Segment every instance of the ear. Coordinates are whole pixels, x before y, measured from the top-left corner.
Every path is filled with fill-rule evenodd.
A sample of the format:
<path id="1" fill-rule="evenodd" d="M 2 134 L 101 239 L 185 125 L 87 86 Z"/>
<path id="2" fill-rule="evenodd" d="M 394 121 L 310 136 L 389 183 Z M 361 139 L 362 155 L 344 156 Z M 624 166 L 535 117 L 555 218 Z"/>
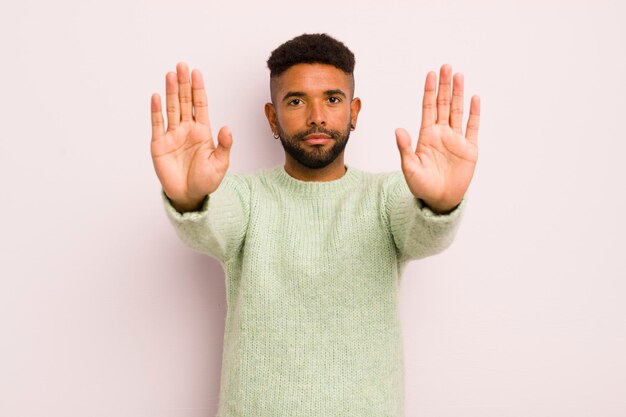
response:
<path id="1" fill-rule="evenodd" d="M 270 126 L 272 133 L 274 133 L 278 131 L 277 116 L 275 108 L 273 104 L 271 103 L 266 103 L 264 108 L 266 117 Z"/>
<path id="2" fill-rule="evenodd" d="M 351 130 L 355 130 L 356 128 L 358 116 L 359 113 L 361 108 L 361 102 L 360 98 L 357 97 L 352 100 L 350 107 L 351 111 Z"/>

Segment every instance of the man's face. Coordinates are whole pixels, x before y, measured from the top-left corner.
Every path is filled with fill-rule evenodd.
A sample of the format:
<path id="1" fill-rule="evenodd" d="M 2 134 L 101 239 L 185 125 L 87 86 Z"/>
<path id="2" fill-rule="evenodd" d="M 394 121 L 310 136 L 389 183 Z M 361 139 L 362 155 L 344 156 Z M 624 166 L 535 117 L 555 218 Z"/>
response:
<path id="1" fill-rule="evenodd" d="M 326 167 L 342 155 L 351 131 L 355 125 L 360 105 L 359 99 L 353 100 L 353 77 L 334 67 L 323 64 L 299 64 L 293 66 L 271 81 L 271 89 L 273 104 L 266 105 L 266 113 L 272 130 L 278 133 L 283 147 L 288 155 L 303 166 L 314 169 Z"/>

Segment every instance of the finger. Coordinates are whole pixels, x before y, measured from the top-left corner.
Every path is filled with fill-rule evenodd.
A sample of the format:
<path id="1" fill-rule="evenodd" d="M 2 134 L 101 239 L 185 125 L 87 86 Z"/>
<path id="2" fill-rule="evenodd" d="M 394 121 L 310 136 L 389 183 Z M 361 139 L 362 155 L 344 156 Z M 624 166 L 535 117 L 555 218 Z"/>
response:
<path id="1" fill-rule="evenodd" d="M 175 130 L 178 126 L 180 122 L 180 105 L 178 93 L 178 83 L 176 74 L 172 72 L 168 72 L 166 75 L 166 102 L 167 120 L 168 124 L 167 129 L 168 131 Z"/>
<path id="2" fill-rule="evenodd" d="M 469 117 L 466 131 L 466 139 L 473 144 L 477 144 L 479 126 L 480 112 L 480 100 L 479 96 L 474 95 L 471 100 Z"/>
<path id="3" fill-rule="evenodd" d="M 213 154 L 217 157 L 217 159 L 227 164 L 229 160 L 230 150 L 232 146 L 232 132 L 228 126 L 223 126 L 218 133 L 218 145 Z"/>
<path id="4" fill-rule="evenodd" d="M 451 75 L 452 70 L 450 65 L 446 64 L 441 67 L 439 85 L 437 97 L 437 124 L 449 124 L 450 107 L 451 97 L 450 91 Z"/>
<path id="5" fill-rule="evenodd" d="M 180 107 L 181 121 L 184 122 L 193 120 L 192 105 L 192 92 L 189 72 L 187 64 L 181 62 L 177 66 L 178 92 L 180 103 Z"/>
<path id="6" fill-rule="evenodd" d="M 152 134 L 152 141 L 155 141 L 161 138 L 164 132 L 164 125 L 161 107 L 161 99 L 159 94 L 153 94 L 151 98 L 151 112 Z"/>
<path id="7" fill-rule="evenodd" d="M 199 70 L 193 70 L 191 74 L 192 80 L 192 93 L 193 103 L 194 119 L 198 122 L 205 125 L 210 126 L 206 93 L 202 75 Z"/>
<path id="8" fill-rule="evenodd" d="M 462 134 L 463 110 L 464 102 L 463 104 L 464 96 L 464 78 L 462 74 L 458 73 L 453 76 L 453 86 L 452 99 L 450 113 L 450 125 L 455 132 Z"/>
<path id="9" fill-rule="evenodd" d="M 432 126 L 436 120 L 436 80 L 437 76 L 435 72 L 431 70 L 427 75 L 425 83 L 423 100 L 421 129 L 423 129 Z"/>
<path id="10" fill-rule="evenodd" d="M 405 159 L 415 157 L 414 151 L 413 151 L 411 142 L 412 142 L 410 135 L 406 130 L 402 128 L 398 128 L 395 132 L 397 146 L 400 153 L 401 160 L 404 161 Z"/>

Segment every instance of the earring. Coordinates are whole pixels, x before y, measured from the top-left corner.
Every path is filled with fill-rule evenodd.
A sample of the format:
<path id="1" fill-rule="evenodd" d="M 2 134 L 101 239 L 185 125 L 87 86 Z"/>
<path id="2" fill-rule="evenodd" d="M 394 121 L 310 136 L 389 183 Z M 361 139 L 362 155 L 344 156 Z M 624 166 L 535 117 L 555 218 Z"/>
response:
<path id="1" fill-rule="evenodd" d="M 277 132 L 273 132 L 273 136 L 275 140 L 277 140 L 281 137 L 280 136 Z"/>
<path id="2" fill-rule="evenodd" d="M 355 128 L 354 124 L 350 123 L 352 124 L 350 124 L 351 130 L 355 130 Z"/>

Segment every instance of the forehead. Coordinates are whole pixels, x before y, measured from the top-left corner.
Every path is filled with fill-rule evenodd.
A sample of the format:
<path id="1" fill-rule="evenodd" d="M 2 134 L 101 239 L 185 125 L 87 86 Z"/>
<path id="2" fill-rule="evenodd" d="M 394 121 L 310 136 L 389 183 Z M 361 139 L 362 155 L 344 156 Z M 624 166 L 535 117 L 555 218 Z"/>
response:
<path id="1" fill-rule="evenodd" d="M 333 66 L 325 64 L 296 64 L 285 71 L 280 75 L 271 80 L 271 92 L 273 97 L 277 94 L 283 94 L 290 91 L 297 91 L 312 95 L 322 93 L 326 91 L 340 89 L 344 91 L 348 94 L 352 94 L 352 76 Z"/>

